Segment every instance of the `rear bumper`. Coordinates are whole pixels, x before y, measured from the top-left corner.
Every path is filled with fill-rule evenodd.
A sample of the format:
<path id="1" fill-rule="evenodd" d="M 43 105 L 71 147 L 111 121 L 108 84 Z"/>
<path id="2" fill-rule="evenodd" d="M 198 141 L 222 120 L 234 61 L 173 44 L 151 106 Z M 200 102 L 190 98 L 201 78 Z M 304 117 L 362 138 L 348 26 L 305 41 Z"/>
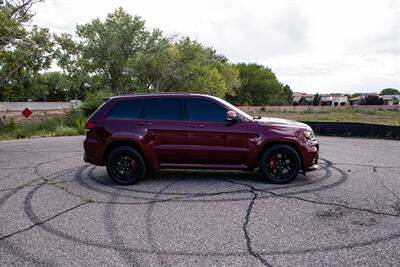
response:
<path id="1" fill-rule="evenodd" d="M 84 142 L 84 153 L 83 160 L 87 163 L 89 163 L 102 166 L 103 164 L 103 148 L 96 140 L 92 139 L 86 139 Z"/>

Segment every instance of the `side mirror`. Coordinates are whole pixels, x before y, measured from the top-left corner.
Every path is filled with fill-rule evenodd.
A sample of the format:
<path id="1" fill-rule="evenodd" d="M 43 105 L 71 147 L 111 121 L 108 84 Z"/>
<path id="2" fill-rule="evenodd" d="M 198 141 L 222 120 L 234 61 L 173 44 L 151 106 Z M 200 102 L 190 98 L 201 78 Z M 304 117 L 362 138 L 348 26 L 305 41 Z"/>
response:
<path id="1" fill-rule="evenodd" d="M 235 122 L 237 119 L 237 115 L 235 111 L 227 111 L 226 116 L 226 121 L 231 122 Z"/>

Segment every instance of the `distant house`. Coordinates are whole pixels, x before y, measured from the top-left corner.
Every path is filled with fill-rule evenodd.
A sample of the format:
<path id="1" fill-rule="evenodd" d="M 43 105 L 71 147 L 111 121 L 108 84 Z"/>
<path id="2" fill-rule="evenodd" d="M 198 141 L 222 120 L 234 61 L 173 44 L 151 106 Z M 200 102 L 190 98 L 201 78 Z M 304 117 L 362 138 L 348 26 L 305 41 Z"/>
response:
<path id="1" fill-rule="evenodd" d="M 382 96 L 375 94 L 368 94 L 364 95 L 358 96 L 357 97 L 349 99 L 349 104 L 352 105 L 356 106 L 359 105 L 367 105 L 366 100 L 367 97 L 371 95 L 376 96 L 378 96 L 382 101 L 382 105 L 385 105 L 392 106 L 399 103 L 400 97 L 400 95 L 380 95 Z"/>
<path id="2" fill-rule="evenodd" d="M 321 105 L 334 106 L 343 106 L 347 105 L 348 100 L 348 96 L 340 94 L 321 94 Z"/>
<path id="3" fill-rule="evenodd" d="M 359 96 L 352 98 L 348 100 L 349 104 L 349 105 L 353 105 L 355 106 L 364 104 L 363 103 L 364 98 L 365 100 L 365 96 Z"/>
<path id="4" fill-rule="evenodd" d="M 298 92 L 294 92 L 292 98 L 293 104 L 298 105 L 313 105 L 314 97 L 316 95 L 303 93 Z M 305 101 L 302 103 L 300 102 Z"/>
<path id="5" fill-rule="evenodd" d="M 348 97 L 344 95 L 340 94 L 321 94 L 320 97 L 320 105 L 339 106 L 347 105 L 348 99 Z M 293 103 L 296 105 L 313 105 L 315 96 L 314 94 L 309 94 L 297 92 L 293 93 Z M 301 101 L 302 97 L 304 102 L 302 104 Z"/>
<path id="6" fill-rule="evenodd" d="M 394 100 L 393 104 L 399 104 L 400 102 L 400 95 L 382 95 L 383 98 L 388 98 L 386 99 L 392 98 Z"/>

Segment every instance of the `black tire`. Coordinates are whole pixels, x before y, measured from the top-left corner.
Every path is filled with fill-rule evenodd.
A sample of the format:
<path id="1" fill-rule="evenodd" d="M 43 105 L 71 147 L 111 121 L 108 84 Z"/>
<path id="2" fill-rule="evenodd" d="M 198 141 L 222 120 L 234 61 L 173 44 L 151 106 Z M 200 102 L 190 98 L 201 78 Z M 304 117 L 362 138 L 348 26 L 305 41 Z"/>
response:
<path id="1" fill-rule="evenodd" d="M 263 176 L 270 182 L 278 184 L 283 184 L 288 183 L 297 177 L 300 171 L 301 167 L 301 160 L 300 156 L 296 150 L 291 147 L 287 145 L 273 145 L 264 151 L 260 158 L 259 165 L 260 171 Z"/>
<path id="2" fill-rule="evenodd" d="M 121 146 L 112 150 L 110 154 L 108 155 L 106 165 L 108 174 L 111 179 L 117 183 L 123 185 L 128 185 L 136 183 L 144 177 L 146 173 L 146 165 L 144 160 L 140 153 L 132 147 L 128 146 Z"/>

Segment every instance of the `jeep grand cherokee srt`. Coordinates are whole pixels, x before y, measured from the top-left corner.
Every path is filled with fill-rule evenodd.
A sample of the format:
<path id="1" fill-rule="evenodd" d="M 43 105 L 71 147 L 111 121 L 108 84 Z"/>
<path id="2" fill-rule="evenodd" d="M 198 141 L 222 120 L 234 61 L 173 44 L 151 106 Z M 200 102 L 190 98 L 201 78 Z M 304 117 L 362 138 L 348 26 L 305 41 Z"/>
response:
<path id="1" fill-rule="evenodd" d="M 149 170 L 165 168 L 233 169 L 250 171 L 258 167 L 262 175 L 269 181 L 275 183 L 286 183 L 297 177 L 299 173 L 317 169 L 319 145 L 311 128 L 305 124 L 294 121 L 272 118 L 252 117 L 224 100 L 208 95 L 177 93 L 167 94 L 140 94 L 112 97 L 106 102 L 91 116 L 86 124 L 86 140 L 84 141 L 85 161 L 96 165 L 105 166 L 111 179 L 120 184 L 132 184 L 143 178 Z"/>

